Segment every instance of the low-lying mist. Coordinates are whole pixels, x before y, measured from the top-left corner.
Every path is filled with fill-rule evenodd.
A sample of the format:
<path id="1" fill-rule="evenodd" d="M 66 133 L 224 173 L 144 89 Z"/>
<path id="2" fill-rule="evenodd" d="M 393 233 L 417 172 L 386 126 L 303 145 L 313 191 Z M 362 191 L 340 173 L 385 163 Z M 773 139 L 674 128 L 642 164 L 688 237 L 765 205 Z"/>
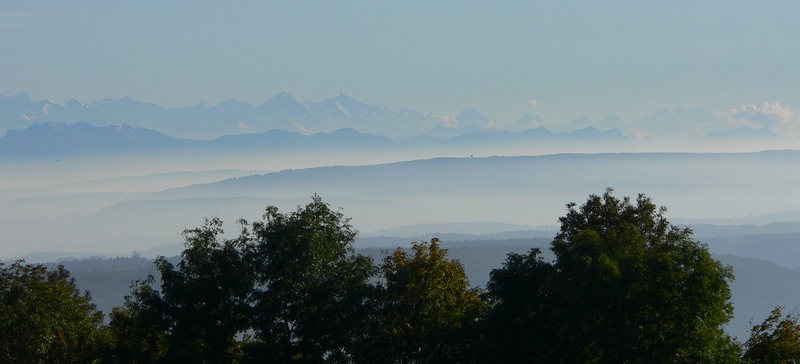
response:
<path id="1" fill-rule="evenodd" d="M 118 155 L 62 158 L 58 160 L 2 161 L 4 179 L 0 191 L 0 257 L 7 259 L 35 252 L 78 252 L 124 255 L 182 241 L 181 231 L 201 225 L 205 217 L 222 217 L 228 233 L 235 234 L 237 219 L 259 220 L 267 204 L 290 210 L 303 203 L 316 193 L 333 206 L 341 208 L 363 235 L 404 225 L 494 222 L 530 227 L 557 225 L 566 204 L 614 187 L 618 196 L 632 196 L 645 192 L 657 204 L 667 206 L 670 220 L 698 223 L 715 219 L 735 219 L 778 212 L 797 211 L 800 152 L 786 151 L 717 154 L 661 153 L 553 154 L 523 157 L 487 157 L 463 155 L 465 149 L 422 149 L 409 155 L 383 150 L 339 151 L 322 149 L 292 153 L 271 153 L 200 155 Z M 442 154 L 444 150 L 460 157 L 424 159 L 425 155 Z"/>

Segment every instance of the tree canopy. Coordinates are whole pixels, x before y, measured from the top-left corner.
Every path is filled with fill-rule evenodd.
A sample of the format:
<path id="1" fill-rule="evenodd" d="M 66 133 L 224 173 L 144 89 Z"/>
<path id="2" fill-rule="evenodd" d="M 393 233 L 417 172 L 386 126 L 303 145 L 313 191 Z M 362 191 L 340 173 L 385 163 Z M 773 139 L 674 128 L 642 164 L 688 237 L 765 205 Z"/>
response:
<path id="1" fill-rule="evenodd" d="M 461 362 L 474 360 L 479 342 L 478 322 L 488 308 L 488 303 L 482 298 L 483 290 L 471 287 L 463 267 L 459 261 L 447 259 L 447 250 L 441 247 L 438 240 L 434 238 L 429 242 L 413 242 L 410 254 L 406 249 L 398 248 L 383 260 L 380 270 L 382 280 L 376 299 L 378 307 L 369 342 L 373 351 L 372 357 L 380 361 L 396 363 L 422 362 Z"/>
<path id="2" fill-rule="evenodd" d="M 550 246 L 556 257 L 554 262 L 545 262 L 536 249 L 526 256 L 511 254 L 503 267 L 492 272 L 488 290 L 495 303 L 488 322 L 497 354 L 524 361 L 617 363 L 622 362 L 718 362 L 737 357 L 737 347 L 721 328 L 732 316 L 731 294 L 727 283 L 733 279 L 732 270 L 713 259 L 704 245 L 692 239 L 690 229 L 673 226 L 664 218 L 665 208 L 657 208 L 647 196 L 641 194 L 634 202 L 627 198 L 617 199 L 609 188 L 602 196 L 593 195 L 580 207 L 573 203 L 567 205 L 567 215 L 559 219 L 562 227 Z M 513 328 L 504 334 L 501 327 Z"/>
<path id="3" fill-rule="evenodd" d="M 155 264 L 159 274 L 134 282 L 123 307 L 113 309 L 107 327 L 86 293 L 78 292 L 64 267 L 49 272 L 42 265 L 0 264 L 0 362 L 263 362 L 340 363 L 363 362 L 411 363 L 442 362 L 647 363 L 775 362 L 798 358 L 800 331 L 795 314 L 783 315 L 780 306 L 761 324 L 753 327 L 742 358 L 741 347 L 722 330 L 733 314 L 729 285 L 733 271 L 712 258 L 706 246 L 694 240 L 690 229 L 672 225 L 648 196 L 618 199 L 610 188 L 602 195 L 591 195 L 582 206 L 571 202 L 550 247 L 556 258 L 547 262 L 537 248 L 526 254 L 509 254 L 503 266 L 492 271 L 486 290 L 471 287 L 461 262 L 450 259 L 437 238 L 394 249 L 376 266 L 370 258 L 356 254 L 353 245 L 357 235 L 348 218 L 315 195 L 309 204 L 285 213 L 269 205 L 260 221 L 238 220 L 238 235 L 225 237 L 221 220 L 209 218 L 203 226 L 184 231 L 185 249 L 177 259 L 157 258 Z"/>
<path id="4" fill-rule="evenodd" d="M 276 207 L 267 206 L 263 221 L 251 223 L 240 219 L 240 233 L 237 238 L 220 240 L 222 221 L 209 219 L 203 227 L 185 231 L 186 246 L 179 263 L 174 264 L 162 257 L 155 262 L 161 275 L 160 291 L 154 285 L 154 279 L 138 282 L 124 308 L 113 312 L 111 328 L 121 338 L 137 338 L 131 347 L 117 346 L 117 358 L 137 358 L 148 361 L 228 362 L 241 359 L 283 362 L 318 362 L 324 360 L 348 360 L 353 341 L 358 339 L 368 312 L 361 309 L 369 296 L 369 280 L 374 270 L 371 259 L 353 254 L 352 244 L 357 233 L 342 214 L 314 195 L 311 203 L 290 213 L 280 213 Z"/>
<path id="5" fill-rule="evenodd" d="M 783 307 L 777 306 L 762 323 L 752 327 L 749 338 L 744 345 L 745 352 L 743 357 L 745 362 L 750 363 L 792 363 L 800 360 L 800 327 L 796 313 L 783 314 Z"/>
<path id="6" fill-rule="evenodd" d="M 92 303 L 88 292 L 81 292 L 77 290 L 74 280 L 69 278 L 69 272 L 59 265 L 56 270 L 49 271 L 41 264 L 26 264 L 22 261 L 17 261 L 7 265 L 0 261 L 0 338 L 0 362 L 9 363 L 87 363 L 99 361 L 105 348 L 105 332 L 102 328 L 103 316 Z"/>
<path id="7" fill-rule="evenodd" d="M 253 223 L 252 230 L 257 263 L 256 286 L 253 299 L 254 316 L 253 329 L 257 340 L 253 346 L 261 358 L 273 361 L 291 361 L 318 362 L 324 359 L 332 361 L 347 361 L 352 353 L 348 351 L 363 334 L 363 325 L 367 312 L 363 309 L 371 288 L 368 282 L 375 271 L 370 258 L 354 254 L 353 245 L 357 232 L 341 212 L 332 210 L 319 196 L 314 196 L 311 203 L 288 214 L 281 214 L 276 207 L 268 207 L 264 216 L 265 221 Z"/>

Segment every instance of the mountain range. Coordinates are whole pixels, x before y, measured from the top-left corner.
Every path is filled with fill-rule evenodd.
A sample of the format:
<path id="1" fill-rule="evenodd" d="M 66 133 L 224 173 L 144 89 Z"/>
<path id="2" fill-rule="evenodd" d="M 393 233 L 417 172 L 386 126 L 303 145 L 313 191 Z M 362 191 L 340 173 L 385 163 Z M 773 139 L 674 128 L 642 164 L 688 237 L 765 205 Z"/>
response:
<path id="1" fill-rule="evenodd" d="M 395 111 L 378 105 L 370 105 L 343 94 L 318 102 L 298 101 L 288 93 L 278 93 L 260 106 L 237 100 L 227 100 L 215 105 L 203 102 L 188 107 L 164 108 L 156 104 L 139 102 L 128 97 L 84 103 L 74 99 L 62 104 L 49 100 L 35 101 L 22 92 L 10 97 L 0 95 L 0 134 L 12 130 L 22 130 L 34 124 L 74 124 L 82 122 L 99 127 L 127 125 L 134 128 L 151 129 L 173 138 L 199 140 L 209 140 L 228 135 L 265 133 L 274 129 L 304 134 L 329 133 L 336 130 L 349 128 L 362 133 L 385 137 L 400 141 L 423 137 L 438 140 L 451 139 L 465 134 L 503 131 L 519 133 L 542 127 L 558 133 L 571 133 L 579 130 L 609 132 L 605 137 L 617 134 L 629 137 L 642 138 L 701 137 L 714 133 L 713 138 L 733 139 L 775 137 L 770 130 L 726 125 L 718 120 L 718 116 L 701 109 L 665 109 L 625 122 L 612 113 L 598 122 L 583 117 L 572 121 L 547 122 L 537 115 L 524 114 L 515 122 L 505 125 L 471 108 L 466 109 L 456 116 L 426 115 L 406 108 Z"/>
<path id="2" fill-rule="evenodd" d="M 12 97 L 0 97 L 0 132 L 15 129 L 24 129 L 33 122 L 44 123 L 52 122 L 70 124 L 82 122 L 97 126 L 103 126 L 124 124 L 134 127 L 152 129 L 176 138 L 206 140 L 226 135 L 250 133 L 261 133 L 275 129 L 311 134 L 346 128 L 352 128 L 364 133 L 393 137 L 408 137 L 421 134 L 443 123 L 438 119 L 405 109 L 393 111 L 380 106 L 368 105 L 343 94 L 320 102 L 299 102 L 292 96 L 286 93 L 279 93 L 259 107 L 242 101 L 230 100 L 214 105 L 202 102 L 190 107 L 174 108 L 163 108 L 154 104 L 138 102 L 128 97 L 116 100 L 107 99 L 87 104 L 73 99 L 63 105 L 49 100 L 33 102 L 27 94 L 19 93 Z"/>
<path id="3" fill-rule="evenodd" d="M 59 158 L 67 156 L 106 155 L 135 153 L 152 154 L 180 152 L 185 153 L 214 152 L 235 153 L 239 152 L 298 151 L 310 152 L 324 150 L 335 150 L 339 152 L 362 150 L 381 151 L 394 151 L 402 147 L 415 148 L 465 148 L 498 145 L 508 147 L 519 145 L 590 142 L 594 143 L 630 141 L 629 137 L 624 136 L 616 129 L 603 132 L 590 126 L 570 133 L 553 133 L 542 126 L 522 132 L 514 132 L 502 130 L 480 130 L 463 133 L 444 140 L 427 136 L 423 136 L 396 142 L 388 137 L 362 133 L 351 128 L 345 128 L 311 134 L 274 129 L 261 133 L 228 135 L 209 140 L 196 140 L 175 138 L 151 129 L 121 125 L 95 126 L 82 122 L 71 124 L 36 122 L 22 130 L 9 130 L 0 140 L 0 156 L 8 158 Z"/>

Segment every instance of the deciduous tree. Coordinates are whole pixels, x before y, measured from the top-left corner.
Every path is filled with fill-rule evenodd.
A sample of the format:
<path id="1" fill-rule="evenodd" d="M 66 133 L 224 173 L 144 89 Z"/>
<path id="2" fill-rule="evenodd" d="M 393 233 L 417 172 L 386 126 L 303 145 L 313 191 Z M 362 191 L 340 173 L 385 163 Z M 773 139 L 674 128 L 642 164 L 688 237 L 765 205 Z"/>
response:
<path id="1" fill-rule="evenodd" d="M 105 348 L 106 336 L 102 326 L 103 316 L 91 301 L 89 293 L 77 291 L 74 280 L 69 278 L 69 273 L 62 265 L 53 271 L 48 271 L 46 267 L 36 264 L 26 264 L 22 261 L 17 261 L 8 265 L 0 261 L 0 362 L 9 363 L 89 363 L 99 361 Z"/>
<path id="2" fill-rule="evenodd" d="M 162 256 L 155 262 L 161 278 L 160 291 L 153 288 L 153 278 L 138 283 L 123 309 L 117 310 L 112 314 L 112 329 L 118 338 L 117 352 L 118 360 L 163 360 L 169 362 L 229 362 L 241 355 L 241 340 L 251 325 L 252 305 L 256 271 L 254 247 L 245 221 L 241 221 L 241 232 L 238 238 L 219 241 L 219 235 L 224 233 L 221 220 L 208 219 L 203 227 L 185 231 L 186 249 L 182 252 L 180 261 L 175 265 Z"/>
<path id="3" fill-rule="evenodd" d="M 609 188 L 602 196 L 592 195 L 581 207 L 569 203 L 566 216 L 560 218 L 561 229 L 550 246 L 556 257 L 555 262 L 543 262 L 535 250 L 528 256 L 510 255 L 504 267 L 492 272 L 489 292 L 496 302 L 489 327 L 511 326 L 514 337 L 499 337 L 495 340 L 497 352 L 507 352 L 527 361 L 606 363 L 635 362 L 717 362 L 737 359 L 738 347 L 721 328 L 732 316 L 731 294 L 727 283 L 733 279 L 732 270 L 712 258 L 704 245 L 693 240 L 691 229 L 673 226 L 664 218 L 665 208 L 657 208 L 648 197 L 641 195 L 634 202 L 627 198 L 617 199 Z M 532 351 L 523 346 L 526 342 L 538 350 Z"/>
<path id="4" fill-rule="evenodd" d="M 800 327 L 797 316 L 792 313 L 783 315 L 783 307 L 777 306 L 771 313 L 761 324 L 753 326 L 750 333 L 750 337 L 745 344 L 744 362 L 748 363 L 793 363 L 800 360 Z"/>
<path id="5" fill-rule="evenodd" d="M 357 232 L 341 212 L 334 210 L 316 194 L 310 203 L 289 213 L 280 213 L 276 207 L 267 207 L 263 222 L 254 223 L 252 228 L 258 257 L 257 289 L 254 295 L 254 331 L 256 340 L 252 346 L 252 356 L 265 360 L 285 362 L 291 361 L 306 362 L 336 361 L 345 362 L 350 360 L 355 342 L 363 338 L 368 311 L 365 306 L 372 290 L 369 280 L 375 271 L 371 258 L 354 254 L 353 245 Z"/>
<path id="6" fill-rule="evenodd" d="M 380 270 L 383 281 L 379 288 L 377 299 L 378 308 L 374 328 L 370 333 L 373 352 L 369 361 L 381 361 L 397 363 L 430 363 L 474 361 L 480 337 L 477 328 L 478 321 L 489 307 L 482 297 L 482 289 L 471 288 L 463 267 L 459 261 L 447 259 L 447 250 L 442 248 L 436 238 L 429 243 L 425 242 L 413 243 L 410 254 L 406 249 L 399 248 L 385 258 Z"/>
<path id="7" fill-rule="evenodd" d="M 209 219 L 203 227 L 186 231 L 186 247 L 176 265 L 161 257 L 155 261 L 160 274 L 160 288 L 153 278 L 136 283 L 132 294 L 125 306 L 112 314 L 111 329 L 117 339 L 116 358 L 121 361 L 207 362 L 212 363 L 242 360 L 262 362 L 313 362 L 350 360 L 355 342 L 363 339 L 369 310 L 365 309 L 373 288 L 369 283 L 374 271 L 371 259 L 354 254 L 352 245 L 357 233 L 340 211 L 335 211 L 315 195 L 311 203 L 290 213 L 280 213 L 276 207 L 268 206 L 263 220 L 251 223 L 240 219 L 240 235 L 233 239 L 221 239 L 222 223 L 219 219 Z"/>

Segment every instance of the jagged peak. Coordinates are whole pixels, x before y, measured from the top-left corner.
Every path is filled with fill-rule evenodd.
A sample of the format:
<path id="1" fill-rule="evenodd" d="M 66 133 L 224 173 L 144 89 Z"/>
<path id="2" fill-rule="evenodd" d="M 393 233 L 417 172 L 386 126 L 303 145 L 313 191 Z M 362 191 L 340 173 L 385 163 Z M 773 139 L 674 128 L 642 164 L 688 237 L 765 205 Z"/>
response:
<path id="1" fill-rule="evenodd" d="M 76 107 L 87 108 L 88 106 L 89 105 L 85 104 L 77 99 L 71 99 L 67 101 L 66 106 L 69 107 Z"/>
<path id="2" fill-rule="evenodd" d="M 277 105 L 290 105 L 292 106 L 299 105 L 299 102 L 290 94 L 286 92 L 281 92 L 276 94 L 266 102 L 260 106 L 263 107 L 273 107 Z"/>
<path id="3" fill-rule="evenodd" d="M 13 96 L 13 99 L 17 101 L 26 102 L 31 102 L 31 98 L 30 97 L 27 93 L 23 92 L 19 92 Z"/>
<path id="4" fill-rule="evenodd" d="M 466 108 L 461 111 L 457 117 L 475 116 L 486 117 L 480 113 L 480 112 L 473 108 Z"/>
<path id="5" fill-rule="evenodd" d="M 345 92 L 340 92 L 336 97 L 335 95 L 334 99 L 353 99 L 352 97 L 347 94 L 343 93 Z"/>

